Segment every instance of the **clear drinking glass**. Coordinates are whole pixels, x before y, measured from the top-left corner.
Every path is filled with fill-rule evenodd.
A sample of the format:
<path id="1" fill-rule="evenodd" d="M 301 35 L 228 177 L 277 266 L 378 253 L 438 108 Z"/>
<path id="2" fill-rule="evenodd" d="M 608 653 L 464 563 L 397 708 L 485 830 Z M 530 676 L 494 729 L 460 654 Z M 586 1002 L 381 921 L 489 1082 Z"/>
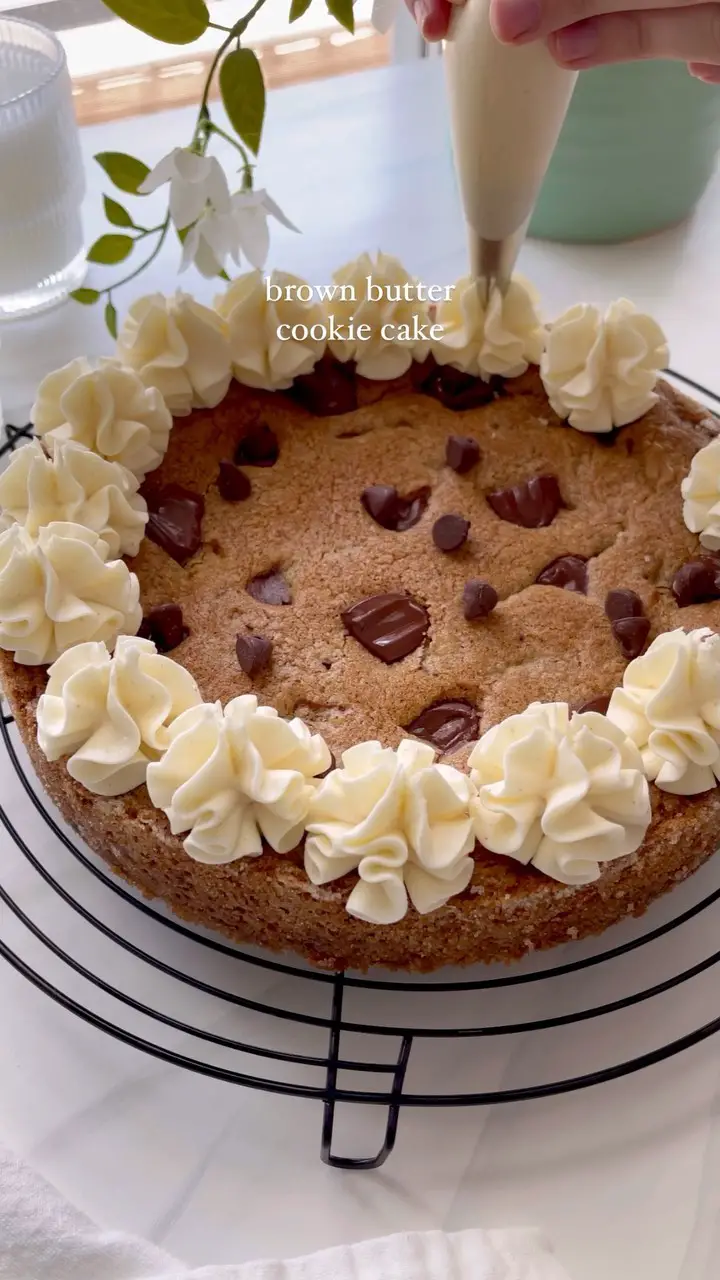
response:
<path id="1" fill-rule="evenodd" d="M 85 179 L 65 52 L 55 35 L 36 24 L 9 17 L 0 19 L 0 319 L 9 319 L 38 312 L 60 302 L 83 281 L 86 267 L 80 210 L 85 190 Z"/>

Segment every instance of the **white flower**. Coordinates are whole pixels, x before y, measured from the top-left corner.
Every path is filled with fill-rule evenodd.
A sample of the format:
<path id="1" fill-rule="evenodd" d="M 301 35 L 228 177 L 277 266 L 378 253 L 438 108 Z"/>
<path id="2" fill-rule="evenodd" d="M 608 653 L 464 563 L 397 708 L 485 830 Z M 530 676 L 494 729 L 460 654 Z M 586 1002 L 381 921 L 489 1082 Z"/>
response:
<path id="1" fill-rule="evenodd" d="M 140 194 L 150 194 L 164 184 L 170 183 L 169 211 L 172 221 L 178 230 L 182 230 L 197 222 L 209 204 L 218 214 L 230 213 L 230 194 L 226 177 L 216 157 L 199 155 L 187 149 L 176 147 L 153 168 L 138 189 Z"/>
<path id="2" fill-rule="evenodd" d="M 273 217 L 289 230 L 297 232 L 298 228 L 290 221 L 265 189 L 239 191 L 232 198 L 232 215 L 237 231 L 240 250 L 253 268 L 260 269 L 264 266 L 269 248 L 269 237 L 268 218 Z"/>
<path id="3" fill-rule="evenodd" d="M 229 257 L 239 266 L 244 256 L 254 269 L 261 269 L 265 263 L 269 247 L 268 217 L 273 217 L 287 228 L 294 231 L 298 230 L 264 189 L 237 192 L 232 195 L 229 212 L 218 212 L 210 207 L 206 208 L 185 237 L 180 271 L 185 270 L 192 262 L 207 279 L 218 275 Z"/>
<path id="4" fill-rule="evenodd" d="M 238 235 L 232 215 L 228 213 L 220 214 L 208 206 L 202 213 L 196 222 L 189 229 L 183 243 L 183 250 L 179 271 L 183 272 L 193 263 L 205 278 L 215 278 L 223 268 L 227 257 L 231 256 L 235 261 L 239 261 Z"/>

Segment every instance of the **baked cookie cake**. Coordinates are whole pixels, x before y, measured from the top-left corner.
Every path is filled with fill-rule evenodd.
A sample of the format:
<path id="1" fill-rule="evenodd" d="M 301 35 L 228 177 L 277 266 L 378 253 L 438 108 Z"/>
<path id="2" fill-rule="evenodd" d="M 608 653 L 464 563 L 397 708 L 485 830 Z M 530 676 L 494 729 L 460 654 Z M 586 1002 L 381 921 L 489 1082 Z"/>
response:
<path id="1" fill-rule="evenodd" d="M 583 304 L 545 325 L 532 289 L 520 278 L 485 307 L 467 279 L 433 303 L 395 260 L 382 255 L 341 268 L 337 299 L 324 304 L 291 275 L 241 275 L 209 309 L 184 294 L 145 297 L 130 307 L 113 360 L 77 360 L 42 381 L 33 411 L 36 440 L 16 453 L 0 478 L 0 680 L 37 774 L 66 820 L 118 874 L 180 915 L 243 942 L 300 954 L 319 967 L 418 969 L 514 958 L 600 931 L 645 907 L 714 853 L 720 828 L 720 456 L 716 420 L 659 378 L 669 356 L 659 326 L 622 299 L 603 314 Z"/>

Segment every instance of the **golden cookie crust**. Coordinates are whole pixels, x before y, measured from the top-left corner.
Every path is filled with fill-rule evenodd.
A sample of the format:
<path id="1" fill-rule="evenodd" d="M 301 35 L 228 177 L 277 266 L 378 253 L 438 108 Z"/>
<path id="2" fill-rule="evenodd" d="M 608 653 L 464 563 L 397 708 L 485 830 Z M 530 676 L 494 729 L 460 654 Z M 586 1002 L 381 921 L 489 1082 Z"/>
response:
<path id="1" fill-rule="evenodd" d="M 165 461 L 145 482 L 148 493 L 174 482 L 204 496 L 203 547 L 184 569 L 148 538 L 130 565 L 139 576 L 144 607 L 179 602 L 191 634 L 171 655 L 193 673 L 206 700 L 226 700 L 248 691 L 323 734 L 336 758 L 351 744 L 374 737 L 394 747 L 419 711 L 441 698 L 465 698 L 479 708 L 481 731 L 538 700 L 580 704 L 621 684 L 625 664 L 602 608 L 608 589 L 629 587 L 642 598 L 653 636 L 680 626 L 720 628 L 720 601 L 679 610 L 669 588 L 674 572 L 700 549 L 683 523 L 680 485 L 693 455 L 718 429 L 706 411 L 662 382 L 657 406 L 607 444 L 562 425 L 550 409 L 536 370 L 508 384 L 508 394 L 476 409 L 453 413 L 403 379 L 384 385 L 360 382 L 360 408 L 341 417 L 315 418 L 287 397 L 234 386 L 220 407 L 176 421 Z M 270 852 L 217 868 L 190 860 L 143 787 L 114 800 L 91 795 L 70 778 L 63 763 L 47 763 L 36 743 L 35 705 L 45 683 L 45 668 L 22 668 L 0 652 L 0 678 L 36 772 L 65 819 L 111 867 L 150 897 L 164 899 L 178 915 L 242 941 L 301 954 L 319 967 L 365 969 L 375 966 L 421 971 L 480 961 L 505 960 L 601 931 L 627 915 L 637 915 L 714 852 L 720 828 L 720 789 L 690 799 L 652 791 L 654 820 L 639 854 L 607 865 L 597 883 L 569 888 L 513 861 L 478 850 L 470 888 L 430 915 L 409 914 L 391 927 L 355 921 L 343 908 L 355 877 L 317 888 L 304 875 L 301 850 L 283 858 Z M 402 590 L 424 603 L 431 618 L 427 641 L 402 661 L 388 667 L 346 634 L 340 612 L 366 596 Z M 498 519 L 485 499 L 488 493 L 542 473 L 556 474 L 565 505 L 547 528 L 524 529 Z M 227 503 L 215 486 L 220 463 L 258 421 L 272 427 L 281 446 L 273 467 L 247 467 L 253 495 L 245 502 Z M 420 523 L 400 534 L 383 529 L 364 512 L 359 495 L 372 483 L 394 484 L 402 494 L 429 485 L 430 500 Z M 535 585 L 539 571 L 563 553 L 588 557 L 588 595 Z M 271 666 L 251 681 L 238 666 L 234 639 L 239 632 L 262 634 L 274 641 Z M 471 576 L 490 580 L 501 600 L 491 617 L 471 624 L 462 617 L 461 588 Z M 443 555 L 430 537 L 434 519 L 451 511 L 470 520 L 470 538 L 460 551 Z M 279 568 L 293 592 L 290 606 L 263 605 L 245 590 L 250 578 Z M 478 466 L 461 476 L 443 463 L 449 434 L 474 435 L 482 450 Z M 470 748 L 463 747 L 443 759 L 463 768 Z"/>

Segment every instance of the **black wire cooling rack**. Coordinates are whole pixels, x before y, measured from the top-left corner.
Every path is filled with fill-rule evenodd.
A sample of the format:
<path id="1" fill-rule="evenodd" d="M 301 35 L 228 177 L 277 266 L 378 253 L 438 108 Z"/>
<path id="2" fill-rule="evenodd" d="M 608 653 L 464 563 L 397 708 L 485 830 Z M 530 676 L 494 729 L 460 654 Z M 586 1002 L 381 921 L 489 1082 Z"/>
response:
<path id="1" fill-rule="evenodd" d="M 618 945 L 573 943 L 572 960 L 558 965 L 544 955 L 500 972 L 483 968 L 481 977 L 386 978 L 322 972 L 234 946 L 186 925 L 136 895 L 77 842 L 56 816 L 30 769 L 11 716 L 3 714 L 0 724 L 1 823 L 5 833 L 0 870 L 0 954 L 16 970 L 59 1005 L 115 1039 L 167 1063 L 227 1083 L 316 1101 L 322 1106 L 321 1157 L 328 1165 L 344 1169 L 376 1169 L 385 1162 L 395 1145 L 401 1108 L 445 1108 L 520 1102 L 587 1089 L 641 1071 L 706 1040 L 720 1030 L 718 1015 L 649 1049 L 597 1066 L 603 1039 L 596 1031 L 614 1017 L 626 1017 L 655 1037 L 671 1024 L 666 1011 L 651 1020 L 648 1013 L 678 990 L 685 1017 L 696 1022 L 702 1003 L 690 994 L 720 960 L 720 949 L 689 962 L 693 946 L 715 942 L 720 887 L 712 887 L 708 873 L 720 877 L 710 864 L 645 917 L 654 927 L 627 925 L 614 930 Z M 476 1087 L 491 1043 L 524 1044 L 523 1037 L 564 1036 L 560 1061 L 575 1063 L 592 1027 L 591 1068 L 509 1087 Z M 384 1114 L 385 1131 L 378 1151 L 369 1157 L 336 1154 L 336 1119 L 341 1104 L 365 1104 Z M 31 427 L 9 428 L 0 456 L 31 435 Z M 462 1088 L 449 1092 L 455 1061 L 464 1051 L 466 1078 Z M 720 398 L 680 375 L 673 376 L 720 408 Z M 418 1090 L 410 1080 L 412 1064 L 424 1056 Z M 627 993 L 645 967 L 655 980 Z M 231 1035 L 217 1029 L 229 1023 Z"/>

